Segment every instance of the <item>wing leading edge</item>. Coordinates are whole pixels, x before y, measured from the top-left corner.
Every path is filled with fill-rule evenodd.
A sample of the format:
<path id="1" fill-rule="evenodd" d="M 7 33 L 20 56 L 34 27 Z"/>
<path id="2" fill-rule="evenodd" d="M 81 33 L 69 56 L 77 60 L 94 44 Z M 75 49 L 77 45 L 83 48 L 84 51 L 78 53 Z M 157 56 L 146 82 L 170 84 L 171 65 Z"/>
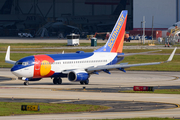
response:
<path id="1" fill-rule="evenodd" d="M 159 62 L 146 63 L 132 64 L 123 64 L 109 65 L 105 65 L 94 67 L 87 68 L 86 71 L 89 72 L 101 70 L 108 69 L 122 68 L 126 68 L 138 66 L 153 65 L 158 65 L 158 64 L 170 62 L 173 58 L 174 55 L 177 48 L 178 47 L 176 47 L 171 54 L 167 61 Z"/>

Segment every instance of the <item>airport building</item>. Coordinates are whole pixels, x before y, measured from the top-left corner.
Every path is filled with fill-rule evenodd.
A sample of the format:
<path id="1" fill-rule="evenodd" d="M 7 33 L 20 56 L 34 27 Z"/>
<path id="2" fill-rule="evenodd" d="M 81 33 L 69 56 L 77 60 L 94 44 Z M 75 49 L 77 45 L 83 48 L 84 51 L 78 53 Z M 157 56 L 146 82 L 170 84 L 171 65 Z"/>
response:
<path id="1" fill-rule="evenodd" d="M 82 31 L 88 32 L 92 32 L 101 31 L 99 32 L 111 31 L 121 11 L 124 9 L 128 10 L 128 18 L 126 30 L 135 30 L 140 29 L 143 21 L 143 16 L 145 16 L 145 25 L 146 29 L 152 29 L 152 16 L 154 17 L 153 28 L 158 30 L 162 30 L 166 29 L 176 22 L 180 20 L 180 14 L 179 16 L 180 10 L 179 8 L 180 4 L 180 0 L 0 0 L 0 30 L 5 29 L 16 29 L 20 30 L 27 29 L 33 29 L 37 32 L 41 28 L 48 28 L 54 26 L 50 31 L 56 30 L 62 32 L 63 30 L 70 31 L 74 30 L 78 28 Z M 61 25 L 70 25 L 59 29 L 56 28 Z M 51 24 L 56 22 L 59 22 L 59 24 Z"/>

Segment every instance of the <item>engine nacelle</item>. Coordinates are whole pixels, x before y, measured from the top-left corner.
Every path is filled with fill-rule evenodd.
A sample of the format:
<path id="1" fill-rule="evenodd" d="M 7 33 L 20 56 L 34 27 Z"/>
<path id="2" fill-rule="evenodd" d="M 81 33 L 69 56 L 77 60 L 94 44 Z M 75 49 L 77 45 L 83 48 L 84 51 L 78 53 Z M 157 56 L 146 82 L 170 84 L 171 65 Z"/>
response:
<path id="1" fill-rule="evenodd" d="M 89 74 L 85 71 L 73 71 L 69 72 L 68 76 L 68 80 L 71 81 L 84 81 L 88 79 L 89 78 Z"/>

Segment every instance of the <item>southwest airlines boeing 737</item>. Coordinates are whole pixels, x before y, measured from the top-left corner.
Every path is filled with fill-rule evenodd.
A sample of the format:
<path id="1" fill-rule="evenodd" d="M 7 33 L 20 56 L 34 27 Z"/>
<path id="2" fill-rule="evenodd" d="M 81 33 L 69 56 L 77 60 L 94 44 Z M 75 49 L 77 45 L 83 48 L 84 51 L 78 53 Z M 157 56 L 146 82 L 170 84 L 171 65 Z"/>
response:
<path id="1" fill-rule="evenodd" d="M 89 78 L 91 74 L 98 74 L 98 72 L 103 71 L 110 74 L 109 70 L 113 69 L 117 69 L 121 71 L 126 72 L 124 69 L 127 68 L 137 66 L 151 65 L 155 65 L 171 61 L 175 53 L 176 49 L 177 48 L 175 48 L 167 61 L 161 62 L 146 63 L 136 64 L 130 64 L 126 63 L 122 64 L 115 64 L 123 60 L 125 56 L 133 55 L 138 54 L 142 54 L 140 53 L 126 54 L 122 53 L 123 47 L 124 37 L 127 18 L 127 11 L 125 10 L 123 11 L 122 11 L 117 21 L 107 42 L 104 46 L 90 53 L 86 53 L 82 51 L 77 51 L 76 53 L 60 54 L 35 55 L 26 57 L 21 59 L 17 61 L 14 61 L 10 60 L 10 46 L 8 46 L 5 59 L 6 62 L 15 65 L 11 68 L 11 72 L 19 78 L 17 79 L 24 80 L 24 85 L 28 85 L 28 81 L 37 81 L 43 78 L 49 77 L 53 78 L 53 83 L 55 84 L 59 84 L 63 83 L 61 78 L 68 78 L 68 80 L 74 82 L 78 81 L 82 84 L 88 84 L 89 82 Z M 142 53 L 146 53 L 148 52 L 144 52 Z"/>

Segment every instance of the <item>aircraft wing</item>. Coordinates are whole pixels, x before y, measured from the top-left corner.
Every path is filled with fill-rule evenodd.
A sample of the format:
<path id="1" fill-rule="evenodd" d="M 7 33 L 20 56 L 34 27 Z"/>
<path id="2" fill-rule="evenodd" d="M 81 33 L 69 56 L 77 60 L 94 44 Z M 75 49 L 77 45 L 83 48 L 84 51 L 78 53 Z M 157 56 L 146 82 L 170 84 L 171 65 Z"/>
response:
<path id="1" fill-rule="evenodd" d="M 79 30 L 79 28 L 74 26 L 69 25 L 65 25 L 70 28 L 77 29 Z"/>
<path id="2" fill-rule="evenodd" d="M 163 63 L 170 62 L 173 58 L 174 55 L 177 48 L 178 47 L 176 47 L 171 54 L 167 61 L 159 62 L 144 63 L 134 64 L 121 64 L 109 65 L 105 65 L 93 67 L 90 67 L 85 70 L 88 72 L 96 71 L 105 70 L 111 69 L 122 68 L 126 68 L 138 66 L 153 65 L 155 65 Z"/>

